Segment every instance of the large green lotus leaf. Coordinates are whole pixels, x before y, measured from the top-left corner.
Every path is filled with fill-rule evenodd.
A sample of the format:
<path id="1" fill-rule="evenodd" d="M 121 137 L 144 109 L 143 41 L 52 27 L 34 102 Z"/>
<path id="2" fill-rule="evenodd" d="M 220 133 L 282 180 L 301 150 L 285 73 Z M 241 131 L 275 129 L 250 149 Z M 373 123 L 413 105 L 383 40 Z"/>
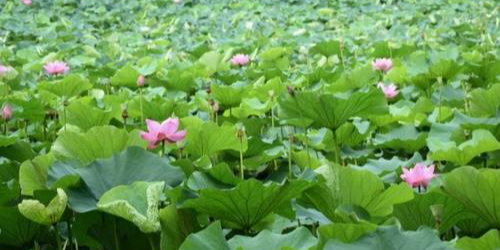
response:
<path id="1" fill-rule="evenodd" d="M 197 157 L 205 156 L 209 156 L 220 151 L 232 149 L 231 150 L 239 151 L 241 146 L 239 138 L 237 136 L 237 130 L 235 127 L 225 126 L 219 126 L 212 122 L 208 122 L 200 126 L 187 127 L 187 134 L 186 141 L 187 139 L 186 151 Z M 247 139 L 244 137 L 242 150 L 246 151 L 248 147 Z"/>
<path id="2" fill-rule="evenodd" d="M 377 227 L 377 225 L 362 221 L 358 224 L 342 223 L 332 223 L 327 225 L 319 226 L 318 231 L 320 241 L 318 247 L 319 250 L 325 245 L 328 240 L 334 239 L 344 243 L 348 243 L 356 240 L 367 233 L 375 231 Z"/>
<path id="3" fill-rule="evenodd" d="M 175 107 L 178 103 L 172 99 L 167 99 L 161 98 L 149 100 L 143 96 L 142 105 L 143 117 L 151 119 L 158 121 L 162 121 L 171 116 L 173 112 Z M 141 113 L 141 105 L 140 96 L 138 96 L 132 100 L 128 104 L 128 112 L 130 117 L 135 118 L 142 118 Z"/>
<path id="4" fill-rule="evenodd" d="M 456 169 L 444 176 L 443 183 L 444 191 L 464 205 L 468 209 L 478 214 L 483 219 L 493 227 L 500 228 L 500 205 L 500 199 L 496 199 L 500 196 L 500 169 L 484 169 L 478 170 L 469 166 Z"/>
<path id="5" fill-rule="evenodd" d="M 205 67 L 205 76 L 207 76 L 208 77 L 221 70 L 228 70 L 229 68 L 229 64 L 223 61 L 224 57 L 216 51 L 209 51 L 204 54 L 200 57 L 198 62 Z"/>
<path id="6" fill-rule="evenodd" d="M 279 114 L 281 119 L 285 120 L 289 124 L 299 126 L 306 126 L 311 125 L 316 128 L 327 127 L 325 128 L 335 129 L 353 117 L 361 117 L 366 118 L 377 115 L 381 115 L 387 112 L 387 103 L 381 91 L 375 89 L 371 89 L 367 91 L 359 91 L 349 96 L 339 97 L 332 94 L 319 94 L 315 92 L 308 91 L 302 92 L 297 92 L 293 95 L 284 95 L 279 101 L 280 109 Z"/>
<path id="7" fill-rule="evenodd" d="M 445 242 L 441 242 L 431 229 L 426 228 L 418 231 L 401 232 L 397 227 L 388 227 L 386 226 L 377 228 L 377 230 L 362 237 L 355 242 L 345 243 L 335 240 L 328 241 L 323 250 L 335 250 L 339 249 L 346 250 L 397 250 L 401 249 L 408 250 L 450 250 L 454 249 Z"/>
<path id="8" fill-rule="evenodd" d="M 414 152 L 424 147 L 426 144 L 427 133 L 422 133 L 417 131 L 415 127 L 410 125 L 406 125 L 391 130 L 387 133 L 383 134 L 377 134 L 373 140 L 373 144 L 377 147 L 389 148 L 394 149 L 403 149 L 410 152 Z"/>
<path id="9" fill-rule="evenodd" d="M 373 217 L 380 217 L 390 215 L 393 210 L 393 205 L 403 203 L 413 199 L 413 191 L 405 182 L 398 185 L 392 185 L 388 188 L 384 190 L 384 184 L 378 177 L 369 171 L 352 169 L 348 167 L 332 167 L 324 166 L 316 171 L 321 171 L 326 180 L 325 182 L 315 186 L 305 192 L 304 195 L 308 201 L 312 204 L 327 217 L 334 222 L 337 218 L 336 209 L 342 205 L 354 205 L 359 206 L 364 209 Z"/>
<path id="10" fill-rule="evenodd" d="M 177 209 L 176 204 L 172 204 L 167 207 L 160 210 L 159 217 L 160 215 L 161 232 L 161 236 L 160 249 L 165 250 L 178 250 L 182 243 L 188 236 L 190 234 L 199 230 L 199 227 L 194 210 L 188 209 Z"/>
<path id="11" fill-rule="evenodd" d="M 19 92 L 15 93 L 9 93 L 6 102 L 12 106 L 13 110 L 13 114 L 15 118 L 22 119 L 26 119 L 30 121 L 43 121 L 45 117 L 45 109 L 44 105 L 39 98 L 33 97 L 29 95 L 25 92 Z M 19 95 L 15 94 L 19 93 Z"/>
<path id="12" fill-rule="evenodd" d="M 272 183 L 264 184 L 254 179 L 249 179 L 238 184 L 235 188 L 226 190 L 213 189 L 211 188 L 202 190 L 198 198 L 186 201 L 183 206 L 186 208 L 192 208 L 202 213 L 215 217 L 215 218 L 231 222 L 238 228 L 248 229 L 279 208 L 288 204 L 294 198 L 298 197 L 305 190 L 311 187 L 312 184 L 303 180 L 298 180 L 287 182 L 283 184 Z"/>
<path id="13" fill-rule="evenodd" d="M 49 166 L 52 164 L 53 160 L 52 156 L 50 154 L 48 155 L 38 156 L 31 160 L 28 160 L 22 163 L 19 170 L 19 181 L 21 188 L 22 194 L 32 196 L 34 191 L 37 190 L 46 189 L 47 185 L 47 178 Z"/>
<path id="14" fill-rule="evenodd" d="M 128 64 L 117 71 L 116 71 L 116 72 L 114 76 L 110 79 L 111 84 L 114 85 L 127 87 L 132 88 L 136 88 L 137 86 L 137 78 L 139 77 L 140 73 L 136 71 L 132 65 Z"/>
<path id="15" fill-rule="evenodd" d="M 491 88 L 486 90 L 484 89 L 475 89 L 470 93 L 471 97 L 471 103 L 470 110 L 472 115 L 478 117 L 495 117 L 499 113 L 500 103 L 500 99 L 498 96 L 500 92 L 500 84 L 494 84 Z"/>
<path id="16" fill-rule="evenodd" d="M 234 107 L 232 106 L 238 106 L 241 102 L 246 93 L 249 89 L 248 87 L 240 86 L 241 87 L 235 86 L 214 85 L 211 85 L 211 89 L 214 99 L 222 105 Z"/>
<path id="17" fill-rule="evenodd" d="M 22 215 L 19 211 L 17 207 L 0 207 L 0 246 L 6 246 L 21 247 L 28 243 L 32 242 L 33 238 L 40 232 L 41 226 L 29 220 Z M 11 248 L 4 248 L 7 249 L 13 249 Z"/>
<path id="18" fill-rule="evenodd" d="M 17 203 L 18 200 L 21 195 L 21 191 L 20 188 L 19 183 L 14 180 L 7 182 L 0 182 L 0 206 L 6 206 Z"/>
<path id="19" fill-rule="evenodd" d="M 344 72 L 340 78 L 329 86 L 326 88 L 334 92 L 342 92 L 352 90 L 358 88 L 362 88 L 368 86 L 373 83 L 377 81 L 377 72 L 374 71 L 370 65 L 366 65 L 361 67 L 358 67 L 349 72 Z"/>
<path id="20" fill-rule="evenodd" d="M 431 209 L 440 210 L 439 221 L 440 219 L 439 232 L 444 233 L 451 229 L 460 220 L 471 218 L 474 214 L 466 210 L 462 205 L 452 198 L 440 192 L 432 190 L 423 194 L 416 194 L 414 199 L 405 203 L 396 205 L 394 207 L 393 215 L 398 218 L 404 230 L 416 230 L 422 226 L 426 226 L 432 228 L 436 226 L 436 220 Z"/>
<path id="21" fill-rule="evenodd" d="M 477 249 L 485 250 L 496 250 L 500 249 L 500 234 L 498 230 L 490 230 L 480 238 L 476 239 L 474 239 L 469 237 L 465 237 L 458 239 L 457 244 L 454 246 L 458 249 L 465 250 L 479 250 Z"/>
<path id="22" fill-rule="evenodd" d="M 83 212 L 90 211 L 95 209 L 95 204 L 101 197 L 105 193 L 116 186 L 125 185 L 130 185 L 138 181 L 155 182 L 164 182 L 170 186 L 177 186 L 184 178 L 184 172 L 179 168 L 171 166 L 166 159 L 138 147 L 130 147 L 124 151 L 116 154 L 108 159 L 102 159 L 95 161 L 89 165 L 84 167 L 77 165 L 73 167 L 62 164 L 53 165 L 49 172 L 49 184 L 55 183 L 65 175 L 59 173 L 67 173 L 66 175 L 77 175 L 81 177 L 85 185 L 78 188 L 71 188 L 69 194 L 71 207 L 78 212 Z M 66 168 L 63 170 L 58 168 Z"/>
<path id="23" fill-rule="evenodd" d="M 232 238 L 228 241 L 230 248 L 236 250 L 253 250 L 257 249 L 276 250 L 280 250 L 287 248 L 298 250 L 307 250 L 316 245 L 317 244 L 317 240 L 310 232 L 306 227 L 300 227 L 289 233 L 285 234 L 280 234 L 274 233 L 268 230 L 261 231 L 259 234 L 254 237 L 240 236 L 238 235 Z"/>
<path id="24" fill-rule="evenodd" d="M 457 164 L 458 165 L 464 165 L 470 162 L 475 157 L 483 153 L 495 151 L 500 149 L 500 142 L 487 130 L 479 129 L 473 131 L 471 139 L 462 143 L 459 146 L 455 141 L 447 140 L 442 140 L 442 138 L 434 137 L 430 136 L 426 141 L 430 151 L 429 158 L 435 161 L 449 161 Z"/>
<path id="25" fill-rule="evenodd" d="M 58 222 L 66 209 L 68 198 L 66 194 L 63 189 L 57 189 L 57 194 L 50 202 L 47 206 L 46 206 L 37 200 L 23 200 L 18 206 L 20 213 L 27 218 L 37 223 L 44 225 L 50 225 Z"/>
<path id="26" fill-rule="evenodd" d="M 335 132 L 336 137 L 335 137 L 337 144 L 341 145 L 350 146 L 354 147 L 358 145 L 368 136 L 370 131 L 369 122 L 365 121 L 366 122 L 361 122 L 354 124 L 349 122 L 345 123 L 338 128 Z M 331 138 L 331 142 L 334 143 L 333 138 Z M 332 148 L 335 146 L 331 144 Z"/>
<path id="27" fill-rule="evenodd" d="M 454 114 L 454 118 L 451 122 L 451 123 L 460 124 L 460 126 L 464 128 L 473 130 L 476 129 L 495 129 L 499 124 L 500 126 L 500 113 L 496 116 L 493 118 L 476 118 L 468 116 L 459 112 L 460 111 L 455 111 Z"/>
<path id="28" fill-rule="evenodd" d="M 108 125 L 112 117 L 112 112 L 103 110 L 88 104 L 81 102 L 72 102 L 66 109 L 66 121 L 64 119 L 64 114 L 59 122 L 63 123 L 64 121 L 68 124 L 71 124 L 77 126 L 84 131 L 87 131 L 95 126 L 99 126 Z"/>
<path id="29" fill-rule="evenodd" d="M 136 182 L 129 186 L 116 186 L 102 195 L 97 204 L 97 209 L 125 219 L 134 223 L 143 233 L 153 233 L 160 230 L 159 209 L 160 197 L 164 188 L 165 184 L 164 182 Z"/>
<path id="30" fill-rule="evenodd" d="M 166 82 L 162 81 L 161 83 L 165 85 L 167 89 L 172 90 L 178 90 L 186 92 L 190 92 L 197 87 L 196 77 L 197 79 L 198 74 L 192 65 L 174 64 L 169 67 L 167 72 L 163 75 L 159 72 L 160 76 L 164 78 Z"/>
<path id="31" fill-rule="evenodd" d="M 401 167 L 408 167 L 424 160 L 422 157 L 417 151 L 411 158 L 407 160 L 401 159 L 395 155 L 393 158 L 389 159 L 380 158 L 376 159 L 368 159 L 364 165 L 360 166 L 351 166 L 356 169 L 367 170 L 379 176 L 385 173 L 392 173 Z"/>
<path id="32" fill-rule="evenodd" d="M 18 137 L 16 136 L 10 136 L 0 135 L 0 147 L 6 147 L 16 143 L 16 142 L 18 139 Z"/>
<path id="33" fill-rule="evenodd" d="M 60 97 L 71 98 L 69 97 L 77 96 L 84 91 L 88 90 L 92 88 L 92 84 L 86 79 L 79 75 L 72 74 L 67 76 L 62 79 L 51 82 L 42 82 L 37 85 L 40 90 L 44 90 L 52 93 Z"/>
<path id="34" fill-rule="evenodd" d="M 320 54 L 324 56 L 329 57 L 333 55 L 337 55 L 338 57 L 350 55 L 350 52 L 344 48 L 342 43 L 339 41 L 331 40 L 329 41 L 325 41 L 317 43 L 317 44 L 310 49 L 310 53 L 313 54 Z"/>
<path id="35" fill-rule="evenodd" d="M 94 160 L 102 158 L 107 158 L 129 146 L 145 146 L 145 142 L 141 140 L 136 130 L 129 133 L 126 130 L 117 128 L 112 126 L 98 126 L 92 128 L 85 133 L 81 133 L 70 131 L 61 132 L 59 136 L 54 143 L 51 149 L 51 151 L 57 160 L 79 159 L 84 164 L 89 163 Z"/>
<path id="36" fill-rule="evenodd" d="M 231 250 L 229 246 L 224 237 L 222 230 L 221 225 L 219 221 L 213 223 L 209 226 L 203 230 L 197 233 L 189 235 L 186 239 L 182 244 L 179 250 Z"/>

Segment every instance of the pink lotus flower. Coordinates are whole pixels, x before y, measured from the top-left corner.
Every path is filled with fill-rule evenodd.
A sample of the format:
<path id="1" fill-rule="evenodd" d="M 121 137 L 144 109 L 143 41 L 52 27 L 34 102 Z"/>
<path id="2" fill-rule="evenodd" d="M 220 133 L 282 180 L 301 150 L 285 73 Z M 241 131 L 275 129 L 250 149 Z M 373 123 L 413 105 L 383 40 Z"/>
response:
<path id="1" fill-rule="evenodd" d="M 138 87 L 143 87 L 144 85 L 145 79 L 144 75 L 140 75 L 137 79 L 137 80 L 136 82 Z"/>
<path id="2" fill-rule="evenodd" d="M 9 105 L 5 105 L 2 110 L 2 118 L 5 120 L 10 120 L 12 117 L 12 109 Z"/>
<path id="3" fill-rule="evenodd" d="M 377 70 L 385 72 L 389 71 L 392 68 L 393 64 L 392 60 L 389 58 L 381 58 L 377 59 L 372 62 L 372 66 L 373 70 Z"/>
<path id="4" fill-rule="evenodd" d="M 10 71 L 12 70 L 12 68 L 8 66 L 0 65 L 0 76 L 2 76 L 6 74 Z"/>
<path id="5" fill-rule="evenodd" d="M 382 90 L 384 94 L 387 99 L 391 99 L 398 95 L 399 91 L 398 93 L 397 87 L 395 84 L 391 84 L 387 86 L 383 83 L 381 82 L 376 86 Z"/>
<path id="6" fill-rule="evenodd" d="M 50 75 L 58 75 L 66 73 L 68 70 L 69 72 L 69 67 L 66 63 L 59 61 L 53 61 L 55 62 L 50 62 L 45 64 L 44 67 L 45 72 Z"/>
<path id="7" fill-rule="evenodd" d="M 21 0 L 22 3 L 26 6 L 30 6 L 32 3 L 32 1 L 30 0 Z"/>
<path id="8" fill-rule="evenodd" d="M 156 147 L 160 142 L 164 142 L 171 143 L 179 141 L 185 138 L 186 134 L 186 130 L 178 131 L 177 132 L 179 124 L 179 119 L 175 118 L 170 118 L 160 123 L 146 118 L 147 128 L 148 126 L 148 132 L 141 131 L 140 134 L 143 139 L 149 142 L 148 148 L 152 149 Z"/>
<path id="9" fill-rule="evenodd" d="M 402 168 L 403 172 L 400 177 L 405 181 L 412 187 L 416 187 L 420 186 L 427 187 L 430 180 L 435 177 L 434 170 L 435 166 L 431 164 L 428 168 L 424 164 L 418 163 L 412 169 L 408 170 L 408 169 L 404 167 Z"/>
<path id="10" fill-rule="evenodd" d="M 243 66 L 249 63 L 250 61 L 250 59 L 248 55 L 242 54 L 235 54 L 231 59 L 231 63 L 234 65 L 239 66 Z"/>

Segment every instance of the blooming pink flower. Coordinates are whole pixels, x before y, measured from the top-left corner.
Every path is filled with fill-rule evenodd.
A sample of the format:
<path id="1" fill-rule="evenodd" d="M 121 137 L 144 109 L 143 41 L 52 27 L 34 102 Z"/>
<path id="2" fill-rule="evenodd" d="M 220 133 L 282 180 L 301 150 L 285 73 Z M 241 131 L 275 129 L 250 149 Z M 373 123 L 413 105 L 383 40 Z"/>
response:
<path id="1" fill-rule="evenodd" d="M 231 59 L 231 63 L 234 65 L 243 66 L 249 63 L 250 61 L 250 59 L 248 55 L 242 54 L 235 54 Z"/>
<path id="2" fill-rule="evenodd" d="M 12 70 L 12 68 L 8 66 L 0 65 L 0 76 L 2 76 L 6 74 L 7 73 Z"/>
<path id="3" fill-rule="evenodd" d="M 392 60 L 389 58 L 381 58 L 377 59 L 372 62 L 372 66 L 373 70 L 377 70 L 385 72 L 389 71 L 392 68 L 393 64 Z"/>
<path id="4" fill-rule="evenodd" d="M 53 61 L 55 62 L 50 62 L 45 64 L 44 67 L 45 72 L 50 75 L 57 75 L 67 73 L 65 72 L 69 71 L 69 67 L 66 63 L 59 61 Z"/>
<path id="5" fill-rule="evenodd" d="M 178 131 L 179 121 L 177 118 L 170 118 L 160 123 L 146 118 L 147 128 L 148 126 L 148 132 L 141 131 L 140 134 L 143 139 L 149 142 L 148 147 L 150 149 L 154 148 L 161 142 L 165 142 L 170 143 L 179 141 L 185 138 L 186 134 L 186 130 Z"/>
<path id="6" fill-rule="evenodd" d="M 2 118 L 5 120 L 10 120 L 12 116 L 12 109 L 9 105 L 5 105 L 2 110 Z"/>
<path id="7" fill-rule="evenodd" d="M 391 99 L 398 95 L 399 91 L 398 93 L 397 87 L 395 84 L 391 84 L 387 86 L 383 83 L 381 82 L 376 86 L 382 90 L 384 94 L 387 99 Z"/>
<path id="8" fill-rule="evenodd" d="M 427 187 L 430 180 L 435 177 L 434 170 L 435 166 L 431 165 L 428 167 L 420 163 L 417 163 L 412 169 L 408 170 L 408 169 L 404 167 L 402 168 L 403 172 L 400 177 L 405 181 L 412 187 L 416 187 L 420 186 Z"/>
<path id="9" fill-rule="evenodd" d="M 144 85 L 145 79 L 144 75 L 140 75 L 137 79 L 137 80 L 136 82 L 138 87 L 143 87 Z"/>
<path id="10" fill-rule="evenodd" d="M 32 3 L 32 1 L 30 0 L 21 0 L 22 3 L 26 6 L 30 6 Z"/>

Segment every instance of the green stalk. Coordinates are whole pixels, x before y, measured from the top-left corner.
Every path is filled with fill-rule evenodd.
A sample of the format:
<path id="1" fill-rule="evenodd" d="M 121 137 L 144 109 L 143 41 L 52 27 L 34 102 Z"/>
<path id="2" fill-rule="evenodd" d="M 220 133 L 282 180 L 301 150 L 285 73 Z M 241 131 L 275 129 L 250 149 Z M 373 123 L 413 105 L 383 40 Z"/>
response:
<path id="1" fill-rule="evenodd" d="M 67 119 L 66 114 L 66 103 L 64 102 L 66 102 L 63 98 L 63 112 L 64 118 L 63 123 L 64 127 L 64 131 L 66 131 L 66 126 L 67 128 L 66 123 Z"/>
<path id="2" fill-rule="evenodd" d="M 140 97 L 140 104 L 141 118 L 141 122 L 144 126 L 145 120 L 144 121 L 143 105 L 143 100 L 142 100 L 143 98 L 142 87 L 139 87 Z"/>
<path id="3" fill-rule="evenodd" d="M 147 236 L 149 243 L 151 247 L 151 250 L 156 250 L 155 244 L 154 241 L 153 236 L 152 234 L 148 234 Z"/>
<path id="4" fill-rule="evenodd" d="M 244 173 L 243 156 L 243 136 L 241 136 L 240 139 L 240 177 L 243 181 L 244 179 Z"/>
<path id="5" fill-rule="evenodd" d="M 335 152 L 334 150 L 335 155 L 336 163 L 340 164 L 340 151 L 338 143 L 337 145 L 337 140 L 335 131 L 333 131 L 334 146 L 335 148 L 334 147 Z"/>
<path id="6" fill-rule="evenodd" d="M 438 109 L 439 115 L 438 113 L 439 122 L 443 121 L 442 120 L 442 93 L 443 85 L 442 78 L 440 77 L 438 77 L 438 81 L 440 90 L 439 99 L 439 111 Z"/>
<path id="7" fill-rule="evenodd" d="M 68 219 L 67 224 L 68 235 L 69 241 L 69 249 L 73 249 L 72 244 L 73 246 L 72 226 L 71 228 L 71 219 L 72 218 Z"/>
<path id="8" fill-rule="evenodd" d="M 306 127 L 305 132 L 305 149 L 307 154 L 308 160 L 308 166 L 311 167 L 311 157 L 309 151 L 308 139 L 308 135 L 307 135 L 308 130 Z"/>
<path id="9" fill-rule="evenodd" d="M 57 226 L 54 222 L 53 226 L 54 228 L 54 233 L 55 237 L 58 250 L 62 250 L 62 245 L 59 234 L 59 229 L 58 231 Z"/>
<path id="10" fill-rule="evenodd" d="M 288 156 L 289 177 L 290 181 L 293 177 L 292 168 L 292 154 L 291 156 L 292 151 L 292 147 L 293 139 L 292 135 L 289 135 L 289 139 Z"/>
<path id="11" fill-rule="evenodd" d="M 161 147 L 161 156 L 162 158 L 165 154 L 165 140 L 162 140 Z"/>
<path id="12" fill-rule="evenodd" d="M 117 232 L 116 219 L 117 218 L 113 217 L 113 231 L 115 247 L 115 250 L 120 250 L 118 236 Z"/>

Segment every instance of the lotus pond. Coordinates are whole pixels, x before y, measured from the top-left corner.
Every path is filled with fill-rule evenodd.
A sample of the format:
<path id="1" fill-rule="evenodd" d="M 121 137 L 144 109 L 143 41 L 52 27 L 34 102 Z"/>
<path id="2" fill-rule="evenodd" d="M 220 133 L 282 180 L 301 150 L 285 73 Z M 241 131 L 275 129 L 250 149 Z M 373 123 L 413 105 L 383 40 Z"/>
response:
<path id="1" fill-rule="evenodd" d="M 337 250 L 362 249 L 449 250 L 500 250 L 500 3 L 495 0 L 288 0 L 284 1 L 174 0 L 0 0 L 0 243 L 0 250 Z"/>

